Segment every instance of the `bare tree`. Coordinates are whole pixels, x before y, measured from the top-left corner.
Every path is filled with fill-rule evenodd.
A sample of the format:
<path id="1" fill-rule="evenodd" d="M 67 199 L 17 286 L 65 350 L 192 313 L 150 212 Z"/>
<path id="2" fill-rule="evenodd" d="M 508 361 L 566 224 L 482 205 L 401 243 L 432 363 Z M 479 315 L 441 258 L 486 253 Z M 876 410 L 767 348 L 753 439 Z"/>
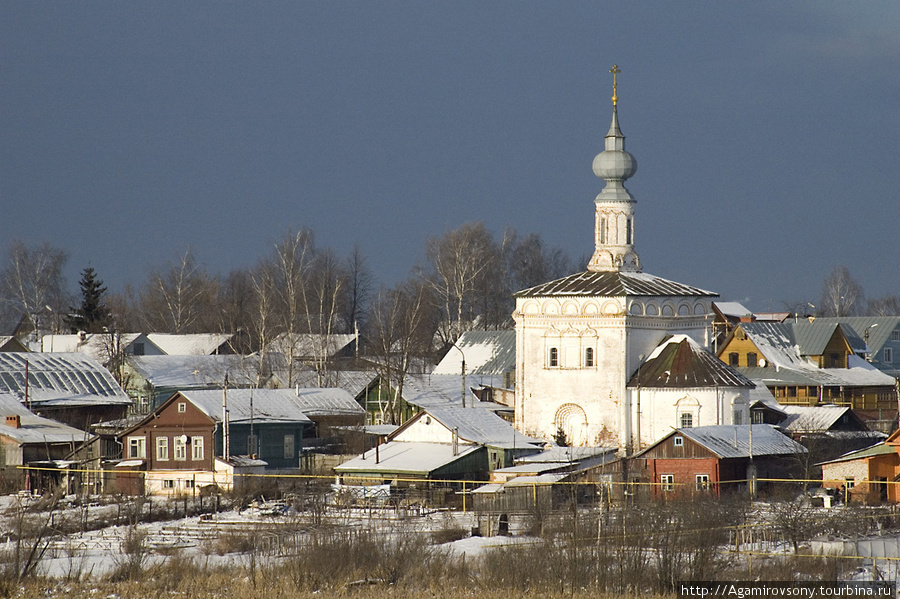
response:
<path id="1" fill-rule="evenodd" d="M 482 278 L 492 270 L 492 261 L 498 257 L 499 253 L 490 233 L 481 222 L 464 225 L 439 237 L 433 237 L 427 240 L 426 249 L 430 270 L 426 278 L 435 293 L 443 314 L 443 321 L 438 333 L 443 343 L 454 343 L 462 332 L 473 328 L 476 315 L 477 297 L 476 292 L 483 284 Z"/>
<path id="2" fill-rule="evenodd" d="M 889 294 L 880 298 L 868 302 L 867 307 L 870 316 L 896 316 L 900 315 L 900 296 Z"/>
<path id="3" fill-rule="evenodd" d="M 201 265 L 197 264 L 189 249 L 185 253 L 169 264 L 167 270 L 154 270 L 140 295 L 141 310 L 145 324 L 151 331 L 178 334 L 197 332 L 208 332 L 215 327 L 215 302 L 217 283 Z"/>
<path id="4" fill-rule="evenodd" d="M 399 424 L 401 419 L 400 401 L 406 376 L 410 372 L 414 357 L 428 351 L 434 334 L 434 319 L 429 319 L 429 312 L 433 303 L 428 286 L 418 279 L 414 279 L 389 290 L 382 290 L 373 303 L 370 320 L 370 352 L 376 359 L 378 373 L 383 383 L 388 386 L 388 397 L 381 404 L 381 422 Z"/>
<path id="5" fill-rule="evenodd" d="M 863 313 L 865 301 L 862 287 L 850 274 L 847 266 L 835 266 L 823 282 L 821 309 L 824 316 L 852 316 Z"/>
<path id="6" fill-rule="evenodd" d="M 251 321 L 256 300 L 255 289 L 253 275 L 249 269 L 233 269 L 223 280 L 219 288 L 218 302 L 219 308 L 219 330 L 224 333 L 250 332 L 252 328 Z"/>
<path id="7" fill-rule="evenodd" d="M 9 247 L 6 263 L 0 275 L 0 293 L 5 301 L 1 302 L 0 308 L 7 312 L 7 320 L 11 317 L 26 317 L 35 333 L 42 328 L 41 315 L 54 314 L 58 320 L 60 314 L 65 314 L 69 301 L 65 289 L 65 283 L 62 271 L 68 259 L 66 252 L 52 246 L 46 242 L 39 246 L 30 247 L 20 240 L 14 240 Z"/>
<path id="8" fill-rule="evenodd" d="M 346 261 L 346 283 L 342 289 L 341 316 L 342 326 L 347 332 L 365 328 L 365 320 L 372 290 L 373 278 L 368 266 L 367 261 L 358 244 L 352 250 Z"/>

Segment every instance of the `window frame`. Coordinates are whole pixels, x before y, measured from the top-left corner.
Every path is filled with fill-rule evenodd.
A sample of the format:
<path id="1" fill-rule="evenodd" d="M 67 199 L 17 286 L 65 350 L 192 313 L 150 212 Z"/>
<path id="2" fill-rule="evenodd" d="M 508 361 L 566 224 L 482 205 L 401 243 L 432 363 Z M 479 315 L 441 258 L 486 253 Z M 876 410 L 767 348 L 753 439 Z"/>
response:
<path id="1" fill-rule="evenodd" d="M 166 436 L 160 436 L 156 438 L 156 461 L 169 461 L 169 438 Z"/>
<path id="2" fill-rule="evenodd" d="M 204 458 L 204 437 L 199 435 L 191 438 L 191 453 L 193 461 L 202 461 Z"/>
<path id="3" fill-rule="evenodd" d="M 882 351 L 883 353 L 883 362 L 887 364 L 893 364 L 893 348 L 889 347 L 884 347 Z"/>
<path id="4" fill-rule="evenodd" d="M 675 483 L 673 474 L 660 474 L 660 479 L 659 483 L 661 492 L 667 492 L 665 493 L 674 491 Z"/>
<path id="5" fill-rule="evenodd" d="M 548 355 L 548 367 L 553 368 L 559 368 L 559 348 L 554 346 L 549 348 Z"/>
<path id="6" fill-rule="evenodd" d="M 679 415 L 679 428 L 694 428 L 694 417 L 693 413 L 689 412 L 681 412 Z"/>
<path id="7" fill-rule="evenodd" d="M 173 443 L 173 459 L 176 461 L 187 461 L 187 442 L 184 438 L 184 435 L 174 436 Z"/>
<path id="8" fill-rule="evenodd" d="M 695 474 L 695 482 L 696 490 L 702 492 L 710 490 L 710 480 L 708 474 Z"/>
<path id="9" fill-rule="evenodd" d="M 595 353 L 593 347 L 587 347 L 584 351 L 584 367 L 591 368 L 595 366 Z"/>
<path id="10" fill-rule="evenodd" d="M 129 459 L 146 459 L 146 436 L 135 436 L 133 437 L 128 437 L 128 455 Z"/>

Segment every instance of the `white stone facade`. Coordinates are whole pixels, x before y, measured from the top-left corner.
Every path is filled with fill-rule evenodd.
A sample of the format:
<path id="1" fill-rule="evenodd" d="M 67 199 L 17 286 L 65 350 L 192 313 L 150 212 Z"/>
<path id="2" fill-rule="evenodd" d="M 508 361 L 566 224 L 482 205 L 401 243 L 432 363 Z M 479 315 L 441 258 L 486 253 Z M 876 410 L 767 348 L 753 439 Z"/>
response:
<path id="1" fill-rule="evenodd" d="M 526 435 L 549 440 L 562 428 L 571 444 L 579 445 L 618 445 L 624 448 L 632 437 L 633 409 L 626 384 L 642 360 L 669 334 L 686 334 L 702 345 L 707 345 L 712 298 L 708 296 L 593 297 L 519 296 L 513 316 L 516 324 L 516 427 Z"/>

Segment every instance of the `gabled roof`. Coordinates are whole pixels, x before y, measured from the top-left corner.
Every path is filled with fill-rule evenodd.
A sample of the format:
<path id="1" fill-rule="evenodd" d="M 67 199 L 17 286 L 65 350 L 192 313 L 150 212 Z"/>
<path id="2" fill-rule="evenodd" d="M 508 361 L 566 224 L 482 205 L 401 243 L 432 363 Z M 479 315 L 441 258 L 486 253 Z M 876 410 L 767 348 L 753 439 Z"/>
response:
<path id="1" fill-rule="evenodd" d="M 719 425 L 676 429 L 634 457 L 642 456 L 674 435 L 681 435 L 704 447 L 722 459 L 786 455 L 803 454 L 807 453 L 807 449 L 784 434 L 778 431 L 774 426 L 766 424 L 756 424 L 752 425 Z"/>
<path id="2" fill-rule="evenodd" d="M 443 443 L 405 442 L 393 441 L 380 445 L 377 450 L 378 459 L 376 464 L 376 449 L 370 449 L 361 455 L 335 467 L 335 471 L 340 474 L 347 474 L 351 472 L 378 472 L 417 475 L 425 475 L 447 466 L 479 450 L 479 445 L 459 445 L 455 455 L 451 444 Z"/>
<path id="3" fill-rule="evenodd" d="M 23 344 L 14 336 L 0 336 L 0 351 L 5 352 L 27 352 L 28 348 Z"/>
<path id="4" fill-rule="evenodd" d="M 515 369 L 515 330 L 501 330 L 499 331 L 468 331 L 463 333 L 451 348 L 432 372 L 433 375 L 461 375 L 461 365 L 464 355 L 467 374 L 501 375 Z"/>
<path id="5" fill-rule="evenodd" d="M 215 386 L 222 386 L 227 372 L 230 387 L 244 387 L 257 383 L 258 358 L 230 354 L 232 355 L 175 355 L 153 356 L 129 356 L 126 361 L 139 375 L 156 387 L 177 389 Z"/>
<path id="6" fill-rule="evenodd" d="M 428 374 L 426 375 L 409 375 L 404 379 L 403 398 L 408 403 L 423 409 L 435 407 L 462 406 L 463 381 L 461 375 L 440 375 Z M 483 402 L 479 400 L 472 394 L 470 389 L 479 385 L 496 386 L 501 385 L 501 377 L 489 375 L 467 375 L 465 380 L 466 404 L 469 407 L 506 410 L 508 407 L 490 402 Z"/>
<path id="7" fill-rule="evenodd" d="M 311 370 L 298 370 L 293 373 L 295 384 L 302 388 L 330 387 L 343 389 L 355 398 L 360 396 L 379 376 L 376 371 L 347 370 L 329 370 L 323 374 Z"/>
<path id="8" fill-rule="evenodd" d="M 25 398 L 25 380 L 26 362 L 28 373 L 28 395 L 31 400 L 68 399 L 98 397 L 128 398 L 127 396 L 109 372 L 89 355 L 77 353 L 61 353 L 11 352 L 0 354 L 0 393 L 10 393 L 17 396 L 21 399 Z"/>
<path id="9" fill-rule="evenodd" d="M 411 426 L 415 421 L 428 415 L 437 421 L 447 429 L 451 431 L 455 429 L 461 441 L 482 445 L 507 448 L 523 448 L 542 443 L 526 436 L 518 431 L 507 422 L 489 410 L 473 408 L 449 407 L 432 407 L 416 415 L 389 436 L 389 440 L 395 440 L 400 438 L 405 430 Z"/>
<path id="10" fill-rule="evenodd" d="M 686 335 L 673 335 L 662 342 L 641 365 L 628 383 L 629 388 L 644 387 L 657 388 L 753 387 L 754 383 L 740 373 L 717 358 Z"/>
<path id="11" fill-rule="evenodd" d="M 514 297 L 559 296 L 601 296 L 605 297 L 638 296 L 695 296 L 718 297 L 716 293 L 664 279 L 647 273 L 613 271 L 609 272 L 601 272 L 585 271 L 516 292 Z"/>
<path id="12" fill-rule="evenodd" d="M 294 359 L 301 360 L 305 359 L 328 358 L 338 353 L 356 340 L 357 334 L 311 334 L 307 333 L 290 335 L 286 333 L 276 336 L 269 345 L 268 350 L 288 355 L 292 348 Z"/>
<path id="13" fill-rule="evenodd" d="M 76 334 L 52 334 L 44 335 L 41 340 L 41 352 L 78 353 L 86 353 L 101 363 L 107 363 L 111 355 L 120 349 L 125 349 L 137 341 L 149 342 L 146 336 L 140 333 L 92 333 L 84 335 Z"/>
<path id="14" fill-rule="evenodd" d="M 717 301 L 712 303 L 713 311 L 718 311 L 723 317 L 734 319 L 749 318 L 753 317 L 753 313 L 748 309 L 738 302 L 725 302 Z"/>
<path id="15" fill-rule="evenodd" d="M 612 447 L 557 447 L 555 446 L 538 453 L 516 458 L 516 464 L 546 463 L 569 464 L 617 452 L 618 448 Z"/>
<path id="16" fill-rule="evenodd" d="M 89 440 L 93 436 L 86 432 L 46 418 L 40 417 L 32 413 L 23 405 L 18 397 L 10 394 L 0 393 L 0 413 L 3 417 L 0 421 L 0 435 L 12 439 L 20 444 L 65 443 L 77 443 Z M 5 415 L 20 417 L 20 427 L 6 426 L 5 421 Z"/>
<path id="17" fill-rule="evenodd" d="M 865 352 L 865 346 L 862 340 L 850 326 L 842 323 L 824 322 L 817 319 L 814 321 L 802 320 L 795 323 L 784 323 L 793 327 L 800 353 L 805 356 L 814 356 L 823 355 L 827 345 L 838 329 L 854 352 Z"/>
<path id="18" fill-rule="evenodd" d="M 817 317 L 814 322 L 833 323 L 838 323 L 849 325 L 863 341 L 865 344 L 865 330 L 869 331 L 868 351 L 874 354 L 882 349 L 886 342 L 891 339 L 892 332 L 900 327 L 900 316 L 861 316 L 857 317 Z"/>
<path id="19" fill-rule="evenodd" d="M 848 355 L 848 362 L 849 368 L 817 368 L 807 363 L 798 364 L 793 367 L 763 368 L 753 368 L 739 367 L 736 369 L 752 380 L 763 384 L 834 387 L 843 386 L 874 386 L 883 387 L 895 385 L 896 380 L 856 355 Z"/>
<path id="20" fill-rule="evenodd" d="M 365 411 L 348 391 L 338 388 L 299 388 L 291 391 L 294 395 L 294 400 L 307 416 L 327 416 L 350 415 L 364 416 Z"/>
<path id="21" fill-rule="evenodd" d="M 231 339 L 234 335 L 215 333 L 187 334 L 174 334 L 150 333 L 146 337 L 168 355 L 210 355 L 216 352 L 220 347 Z"/>
<path id="22" fill-rule="evenodd" d="M 302 409 L 294 390 L 282 389 L 245 389 L 227 389 L 227 404 L 230 423 L 244 423 L 253 420 L 259 423 L 310 423 L 311 421 Z M 223 390 L 185 390 L 179 393 L 216 422 L 221 422 L 223 406 Z M 171 399 L 161 406 L 157 411 L 170 403 Z"/>
<path id="23" fill-rule="evenodd" d="M 851 408 L 833 405 L 813 406 L 806 406 L 785 405 L 780 408 L 786 414 L 786 418 L 777 425 L 793 433 L 819 433 L 828 431 L 843 418 L 851 419 L 858 430 L 863 431 L 867 430 L 866 426 L 853 412 Z"/>

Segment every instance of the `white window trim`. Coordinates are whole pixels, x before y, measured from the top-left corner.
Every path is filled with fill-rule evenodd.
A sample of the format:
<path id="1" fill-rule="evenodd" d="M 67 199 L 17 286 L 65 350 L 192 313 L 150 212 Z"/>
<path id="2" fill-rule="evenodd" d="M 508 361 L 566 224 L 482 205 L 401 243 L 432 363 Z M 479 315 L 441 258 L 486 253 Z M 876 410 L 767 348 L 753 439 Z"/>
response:
<path id="1" fill-rule="evenodd" d="M 193 461 L 200 461 L 204 459 L 204 438 L 201 436 L 196 436 L 191 439 L 192 453 L 192 457 Z"/>
<path id="2" fill-rule="evenodd" d="M 674 475 L 670 474 L 660 474 L 660 489 L 664 492 L 669 492 L 674 491 Z"/>
<path id="3" fill-rule="evenodd" d="M 179 461 L 187 461 L 187 443 L 183 440 L 183 436 L 175 436 L 173 446 L 174 446 L 173 453 L 174 460 Z"/>
<path id="4" fill-rule="evenodd" d="M 709 490 L 710 486 L 709 474 L 695 474 L 696 489 L 699 491 L 704 491 Z"/>
<path id="5" fill-rule="evenodd" d="M 136 437 L 128 437 L 128 457 L 131 459 L 146 459 L 146 437 L 142 436 Z"/>
<path id="6" fill-rule="evenodd" d="M 168 437 L 162 436 L 156 438 L 156 457 L 157 461 L 169 461 L 169 448 Z"/>

